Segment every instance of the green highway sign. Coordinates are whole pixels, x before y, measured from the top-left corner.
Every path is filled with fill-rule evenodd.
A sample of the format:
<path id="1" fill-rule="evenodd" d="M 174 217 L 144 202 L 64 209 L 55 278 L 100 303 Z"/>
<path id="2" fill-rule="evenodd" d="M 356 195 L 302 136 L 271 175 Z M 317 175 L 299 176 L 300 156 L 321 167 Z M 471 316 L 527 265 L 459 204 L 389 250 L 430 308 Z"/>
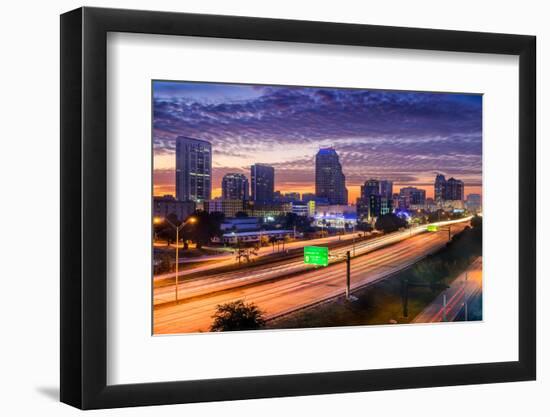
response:
<path id="1" fill-rule="evenodd" d="M 438 230 L 438 226 L 434 225 L 428 225 L 427 228 L 428 231 L 431 232 L 437 232 Z"/>
<path id="2" fill-rule="evenodd" d="M 304 263 L 307 264 L 326 266 L 328 265 L 328 258 L 329 252 L 327 247 L 306 246 L 304 249 Z"/>

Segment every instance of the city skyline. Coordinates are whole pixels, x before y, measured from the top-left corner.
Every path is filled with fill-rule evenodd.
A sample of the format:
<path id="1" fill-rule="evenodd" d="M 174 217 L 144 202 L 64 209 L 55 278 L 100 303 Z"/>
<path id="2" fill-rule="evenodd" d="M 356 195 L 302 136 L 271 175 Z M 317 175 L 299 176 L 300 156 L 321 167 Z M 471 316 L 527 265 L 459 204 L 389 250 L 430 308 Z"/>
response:
<path id="1" fill-rule="evenodd" d="M 464 195 L 472 193 L 482 194 L 481 185 L 481 96 L 474 95 L 318 88 L 254 86 L 219 84 L 154 82 L 154 195 L 174 194 L 175 138 L 180 135 L 204 139 L 212 144 L 212 199 L 221 195 L 221 178 L 228 173 L 243 173 L 251 183 L 250 166 L 256 163 L 270 164 L 276 170 L 275 190 L 283 192 L 315 193 L 315 156 L 321 147 L 335 147 L 340 158 L 351 204 L 360 194 L 360 187 L 369 177 L 393 181 L 395 189 L 412 186 L 425 190 L 428 198 L 433 197 L 433 183 L 436 172 L 464 179 Z"/>

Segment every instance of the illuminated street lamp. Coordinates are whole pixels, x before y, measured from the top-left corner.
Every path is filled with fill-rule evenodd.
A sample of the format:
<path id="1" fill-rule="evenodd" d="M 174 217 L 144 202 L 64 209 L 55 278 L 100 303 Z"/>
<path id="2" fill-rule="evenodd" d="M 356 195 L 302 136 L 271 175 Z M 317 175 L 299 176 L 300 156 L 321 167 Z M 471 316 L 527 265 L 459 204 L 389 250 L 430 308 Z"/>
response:
<path id="1" fill-rule="evenodd" d="M 175 299 L 178 304 L 178 295 L 179 277 L 178 272 L 179 274 L 179 233 L 188 223 L 193 224 L 197 222 L 197 217 L 189 217 L 186 221 L 182 222 L 179 226 L 176 225 L 166 218 L 156 217 L 152 220 L 154 224 L 161 224 L 165 222 L 175 229 L 176 233 L 176 245 L 175 258 L 176 262 L 175 271 Z"/>

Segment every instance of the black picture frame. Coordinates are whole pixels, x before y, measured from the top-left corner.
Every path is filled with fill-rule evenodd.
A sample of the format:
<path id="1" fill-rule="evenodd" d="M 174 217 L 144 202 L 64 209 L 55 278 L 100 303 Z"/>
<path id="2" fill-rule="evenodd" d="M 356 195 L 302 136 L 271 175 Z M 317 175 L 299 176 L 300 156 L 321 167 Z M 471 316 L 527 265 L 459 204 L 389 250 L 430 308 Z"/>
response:
<path id="1" fill-rule="evenodd" d="M 271 19 L 95 8 L 84 7 L 61 15 L 61 204 L 61 401 L 81 409 L 89 409 L 321 394 L 532 380 L 536 378 L 536 135 L 536 38 L 531 36 Z M 107 180 L 106 41 L 108 32 L 121 32 L 329 44 L 515 55 L 519 56 L 519 216 L 521 220 L 519 232 L 519 361 L 507 362 L 264 376 L 107 386 L 107 303 L 106 262 L 107 225 Z"/>

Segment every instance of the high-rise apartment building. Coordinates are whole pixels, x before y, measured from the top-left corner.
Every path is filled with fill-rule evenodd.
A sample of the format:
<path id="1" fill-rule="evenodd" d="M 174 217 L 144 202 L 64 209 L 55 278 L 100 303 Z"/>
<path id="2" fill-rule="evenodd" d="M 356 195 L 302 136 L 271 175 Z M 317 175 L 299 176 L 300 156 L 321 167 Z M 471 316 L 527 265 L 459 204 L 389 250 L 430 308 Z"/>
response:
<path id="1" fill-rule="evenodd" d="M 446 193 L 446 180 L 444 175 L 440 174 L 439 173 L 436 177 L 434 184 L 434 199 L 436 204 L 441 204 L 444 199 L 445 201 Z"/>
<path id="2" fill-rule="evenodd" d="M 361 193 L 361 197 L 365 198 L 366 199 L 371 195 L 380 195 L 380 181 L 379 181 L 375 179 L 369 179 L 360 187 Z"/>
<path id="3" fill-rule="evenodd" d="M 388 180 L 380 180 L 379 183 L 379 189 L 381 197 L 390 200 L 392 199 L 393 191 L 393 182 Z"/>
<path id="4" fill-rule="evenodd" d="M 249 200 L 249 183 L 247 178 L 244 174 L 238 173 L 229 173 L 224 175 L 222 181 L 222 198 L 225 200 Z"/>
<path id="5" fill-rule="evenodd" d="M 251 166 L 251 200 L 259 202 L 274 202 L 274 189 L 275 177 L 274 168 L 271 166 L 263 164 L 255 164 Z"/>
<path id="6" fill-rule="evenodd" d="M 400 208 L 409 208 L 412 206 L 424 206 L 426 202 L 426 194 L 425 190 L 414 187 L 405 187 L 400 189 L 399 197 L 400 201 Z"/>
<path id="7" fill-rule="evenodd" d="M 393 182 L 385 180 L 368 179 L 360 188 L 360 196 L 357 202 L 357 217 L 362 221 L 369 221 L 377 217 L 391 213 L 393 210 L 393 196 L 392 198 Z"/>
<path id="8" fill-rule="evenodd" d="M 463 181 L 453 178 L 449 178 L 446 183 L 445 188 L 445 200 L 462 201 L 464 200 L 464 185 Z"/>
<path id="9" fill-rule="evenodd" d="M 176 199 L 180 201 L 187 201 L 202 202 L 211 198 L 212 176 L 212 150 L 210 142 L 204 140 L 180 136 L 176 140 Z"/>

